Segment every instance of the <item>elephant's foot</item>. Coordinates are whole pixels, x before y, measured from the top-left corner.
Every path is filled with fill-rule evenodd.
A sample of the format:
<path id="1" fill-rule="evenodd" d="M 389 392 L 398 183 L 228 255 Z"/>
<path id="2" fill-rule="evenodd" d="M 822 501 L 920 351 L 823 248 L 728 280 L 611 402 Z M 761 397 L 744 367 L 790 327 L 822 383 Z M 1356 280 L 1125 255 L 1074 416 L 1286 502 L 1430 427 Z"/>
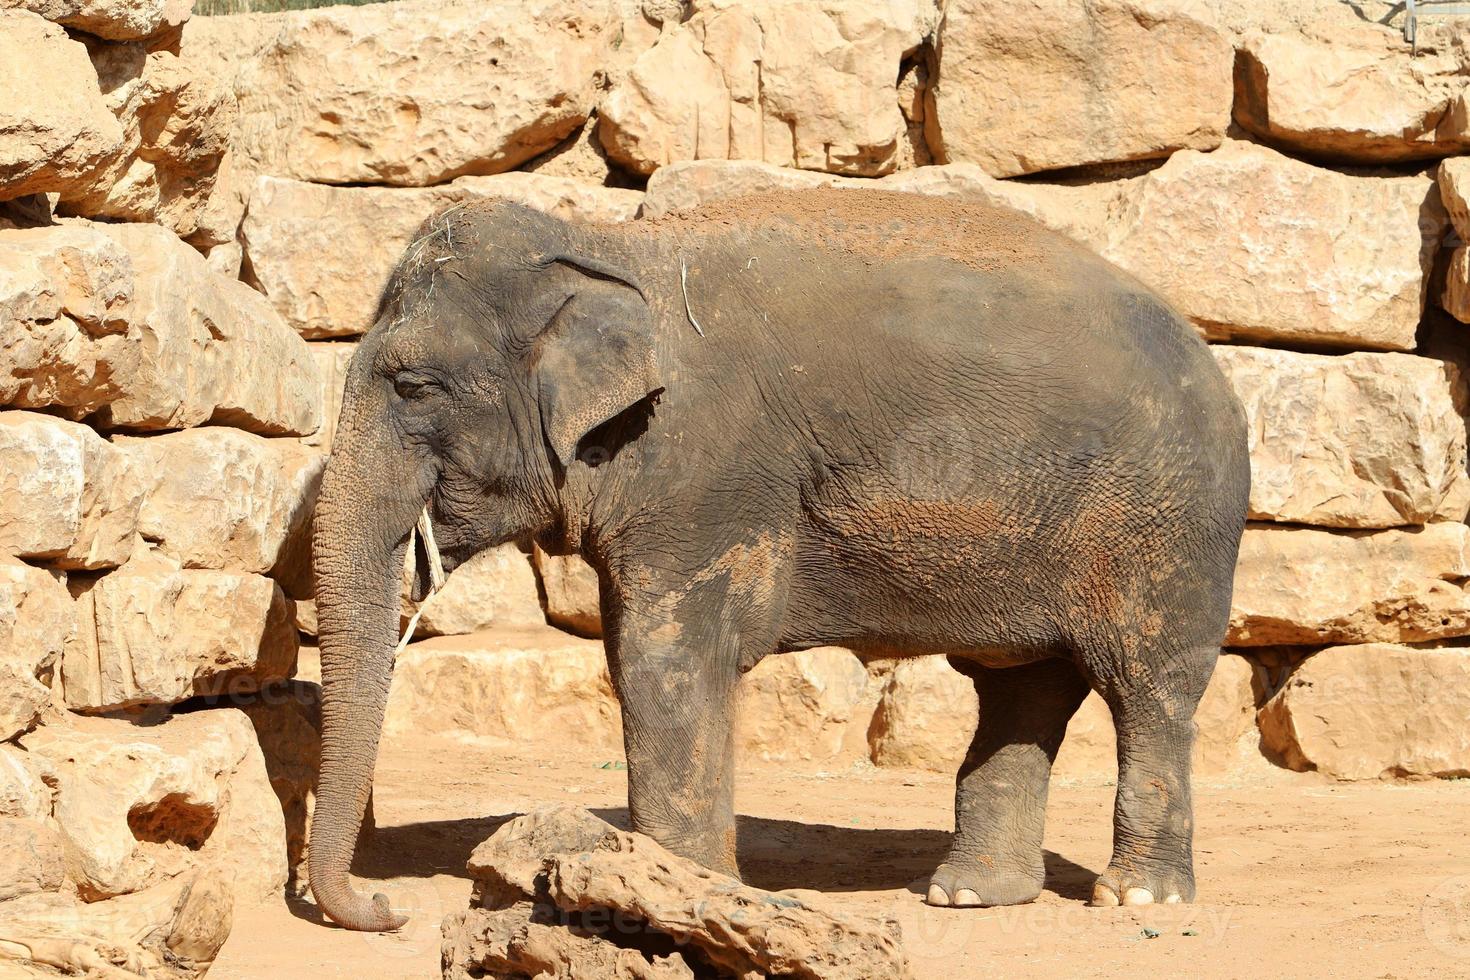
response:
<path id="1" fill-rule="evenodd" d="M 957 860 L 951 856 L 932 875 L 925 901 L 931 906 L 950 907 L 980 907 L 1024 904 L 1035 900 L 1041 892 L 1044 879 L 1044 872 L 1005 871 L 986 867 L 982 861 Z"/>
<path id="2" fill-rule="evenodd" d="M 1103 907 L 1134 906 L 1158 903 L 1171 904 L 1192 901 L 1196 892 L 1192 872 L 1187 869 L 1183 871 L 1146 872 L 1134 867 L 1123 867 L 1114 862 L 1095 881 L 1090 905 Z"/>

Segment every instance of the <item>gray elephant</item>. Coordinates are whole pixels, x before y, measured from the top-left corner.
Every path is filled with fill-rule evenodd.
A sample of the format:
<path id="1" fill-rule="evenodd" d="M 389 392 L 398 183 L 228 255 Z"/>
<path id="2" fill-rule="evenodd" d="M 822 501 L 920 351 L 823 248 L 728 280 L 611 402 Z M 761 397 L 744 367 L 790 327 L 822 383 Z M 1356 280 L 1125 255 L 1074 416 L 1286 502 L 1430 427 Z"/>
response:
<path id="1" fill-rule="evenodd" d="M 1190 761 L 1194 712 L 1224 639 L 1249 480 L 1244 413 L 1193 329 L 1145 287 L 1080 246 L 1018 214 L 977 204 L 877 192 L 829 190 L 760 195 L 712 205 L 695 214 L 606 226 L 568 222 L 507 202 L 457 207 L 430 220 L 399 265 L 350 368 L 335 445 L 322 482 L 314 535 L 324 696 L 321 779 L 310 849 L 310 881 L 322 911 L 346 928 L 383 931 L 402 924 L 384 896 L 355 893 L 347 874 L 371 781 L 397 640 L 399 577 L 416 519 L 427 504 L 445 568 L 510 539 L 531 537 L 552 554 L 581 553 L 599 573 L 608 661 L 623 713 L 632 825 L 675 852 L 736 876 L 731 707 L 739 677 L 767 655 L 831 644 L 878 656 L 943 654 L 976 685 L 981 721 L 958 777 L 954 842 L 927 889 L 931 905 L 983 906 L 1029 902 L 1043 887 L 1042 832 L 1050 769 L 1069 719 L 1090 689 L 1100 693 L 1117 723 L 1119 768 L 1112 857 L 1093 889 L 1095 904 L 1189 901 L 1194 895 Z"/>

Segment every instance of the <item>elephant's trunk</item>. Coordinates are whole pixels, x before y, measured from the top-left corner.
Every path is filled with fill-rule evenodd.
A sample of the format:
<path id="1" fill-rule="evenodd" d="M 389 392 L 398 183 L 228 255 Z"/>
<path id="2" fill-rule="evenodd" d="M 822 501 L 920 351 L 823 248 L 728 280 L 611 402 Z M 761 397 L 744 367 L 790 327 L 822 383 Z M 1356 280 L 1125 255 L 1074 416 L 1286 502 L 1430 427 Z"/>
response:
<path id="1" fill-rule="evenodd" d="M 347 929 L 381 932 L 398 928 L 408 920 L 392 912 L 387 897 L 377 893 L 370 899 L 354 890 L 348 874 L 369 796 L 391 678 L 398 629 L 400 574 L 409 533 L 424 498 L 416 492 L 424 477 L 392 462 L 403 457 L 402 447 L 367 445 L 376 437 L 350 427 L 340 430 L 324 475 L 314 518 L 314 543 L 323 692 L 321 763 L 309 851 L 310 888 L 322 912 Z"/>

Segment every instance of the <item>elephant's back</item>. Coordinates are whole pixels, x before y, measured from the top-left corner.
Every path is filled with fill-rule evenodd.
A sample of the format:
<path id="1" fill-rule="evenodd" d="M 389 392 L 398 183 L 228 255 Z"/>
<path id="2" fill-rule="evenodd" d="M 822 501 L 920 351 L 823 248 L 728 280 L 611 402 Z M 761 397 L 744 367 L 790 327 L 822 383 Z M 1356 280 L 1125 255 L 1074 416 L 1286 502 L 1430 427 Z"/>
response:
<path id="1" fill-rule="evenodd" d="M 887 262 L 924 257 L 945 257 L 984 273 L 1034 269 L 1041 265 L 1080 260 L 1088 265 L 1089 250 L 1019 211 L 981 201 L 865 189 L 813 188 L 752 194 L 718 200 L 634 224 L 651 232 L 695 239 L 734 236 L 778 236 L 802 240 L 847 254 L 860 262 Z"/>

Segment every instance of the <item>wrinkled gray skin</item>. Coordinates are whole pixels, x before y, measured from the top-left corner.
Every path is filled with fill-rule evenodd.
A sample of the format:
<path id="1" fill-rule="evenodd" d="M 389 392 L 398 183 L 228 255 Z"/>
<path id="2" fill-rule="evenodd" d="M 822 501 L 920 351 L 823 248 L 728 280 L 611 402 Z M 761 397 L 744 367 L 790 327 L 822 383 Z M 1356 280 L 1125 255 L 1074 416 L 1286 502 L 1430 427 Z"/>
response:
<path id="1" fill-rule="evenodd" d="M 772 196 L 752 204 L 745 220 L 597 226 L 572 224 L 507 204 L 456 209 L 427 223 L 386 292 L 379 318 L 354 358 L 314 523 L 325 706 L 322 766 L 310 851 L 312 888 L 324 913 L 348 928 L 380 931 L 402 924 L 383 897 L 356 894 L 346 876 L 370 787 L 397 636 L 399 578 L 413 521 L 428 501 L 446 569 L 495 544 L 530 535 L 551 553 L 581 553 L 600 574 L 608 662 L 622 704 L 632 824 L 675 852 L 735 875 L 731 709 L 737 679 L 767 654 L 833 644 L 882 655 L 944 654 L 976 684 L 982 719 L 959 775 L 953 848 L 932 877 L 929 902 L 964 906 L 1029 902 L 1043 886 L 1042 829 L 1050 768 L 1070 717 L 1091 688 L 1109 704 L 1117 726 L 1119 775 L 1112 858 L 1094 888 L 1098 904 L 1192 899 L 1191 720 L 1223 641 L 1249 483 L 1244 415 L 1193 329 L 1141 285 L 1085 250 L 1017 215 L 854 191 Z M 901 216 L 879 224 L 771 215 L 857 206 Z"/>

